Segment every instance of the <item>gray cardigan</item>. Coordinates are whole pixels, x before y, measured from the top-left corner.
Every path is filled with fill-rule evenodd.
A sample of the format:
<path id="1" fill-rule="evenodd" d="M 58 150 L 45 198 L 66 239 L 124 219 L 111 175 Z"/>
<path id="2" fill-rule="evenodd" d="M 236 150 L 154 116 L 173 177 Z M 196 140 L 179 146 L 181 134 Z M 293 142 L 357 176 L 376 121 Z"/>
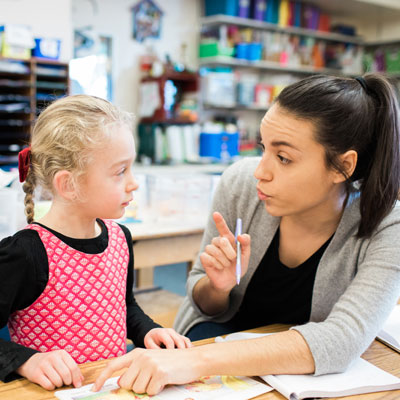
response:
<path id="1" fill-rule="evenodd" d="M 320 261 L 314 283 L 310 321 L 306 324 L 294 327 L 305 339 L 312 353 L 315 363 L 315 375 L 344 371 L 352 361 L 363 353 L 374 339 L 398 299 L 400 292 L 400 208 L 399 201 L 369 239 L 360 239 L 355 237 L 360 219 L 359 204 L 359 196 L 356 191 L 350 198 L 335 234 Z M 256 191 L 256 180 L 253 175 L 259 158 L 243 159 L 229 168 L 224 173 L 214 196 L 212 209 L 220 212 L 224 217 L 230 229 L 234 233 L 236 218 L 241 217 L 243 221 L 243 231 L 251 236 L 251 255 L 248 271 L 241 281 L 230 293 L 230 306 L 225 312 L 211 317 L 202 313 L 193 300 L 192 295 L 194 285 L 206 274 L 198 258 L 188 278 L 187 285 L 187 294 L 175 320 L 175 329 L 181 333 L 186 333 L 191 327 L 200 322 L 210 320 L 217 322 L 225 322 L 232 318 L 238 310 L 249 282 L 266 251 L 279 225 L 280 218 L 270 216 L 265 209 L 264 203 L 259 200 Z M 210 213 L 200 251 L 218 234 Z"/>

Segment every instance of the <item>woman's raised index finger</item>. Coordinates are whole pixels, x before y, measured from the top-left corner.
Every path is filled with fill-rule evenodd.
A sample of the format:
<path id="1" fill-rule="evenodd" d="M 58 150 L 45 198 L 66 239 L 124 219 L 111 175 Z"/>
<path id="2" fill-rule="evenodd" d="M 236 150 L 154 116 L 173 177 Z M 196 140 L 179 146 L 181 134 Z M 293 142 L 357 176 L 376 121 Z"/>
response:
<path id="1" fill-rule="evenodd" d="M 229 239 L 232 239 L 234 236 L 232 232 L 231 232 L 222 215 L 218 212 L 214 212 L 213 214 L 213 218 L 217 229 L 220 235 Z"/>

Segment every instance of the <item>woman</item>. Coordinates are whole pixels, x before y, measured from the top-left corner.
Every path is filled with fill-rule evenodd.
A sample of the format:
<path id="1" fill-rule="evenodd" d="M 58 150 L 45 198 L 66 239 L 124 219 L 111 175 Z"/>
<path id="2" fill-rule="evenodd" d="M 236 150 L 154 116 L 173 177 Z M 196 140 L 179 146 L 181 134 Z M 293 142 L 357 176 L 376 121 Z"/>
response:
<path id="1" fill-rule="evenodd" d="M 396 97 L 389 82 L 378 75 L 370 74 L 355 79 L 320 76 L 309 77 L 285 88 L 262 120 L 261 129 L 262 159 L 241 160 L 226 171 L 215 195 L 213 207 L 215 211 L 209 221 L 202 244 L 202 252 L 188 280 L 187 289 L 188 294 L 177 316 L 176 329 L 194 339 L 279 322 L 295 325 L 289 331 L 251 340 L 213 344 L 190 349 L 159 351 L 136 350 L 110 363 L 96 383 L 96 389 L 113 370 L 129 366 L 119 382 L 123 387 L 151 394 L 157 393 L 165 384 L 189 382 L 203 375 L 325 374 L 343 371 L 356 357 L 360 356 L 373 340 L 396 302 L 400 291 L 400 207 L 396 202 L 399 191 L 400 175 L 398 108 Z M 237 217 L 243 218 L 243 231 L 248 233 L 238 237 L 242 250 L 242 280 L 236 285 L 236 245 L 233 233 Z"/>

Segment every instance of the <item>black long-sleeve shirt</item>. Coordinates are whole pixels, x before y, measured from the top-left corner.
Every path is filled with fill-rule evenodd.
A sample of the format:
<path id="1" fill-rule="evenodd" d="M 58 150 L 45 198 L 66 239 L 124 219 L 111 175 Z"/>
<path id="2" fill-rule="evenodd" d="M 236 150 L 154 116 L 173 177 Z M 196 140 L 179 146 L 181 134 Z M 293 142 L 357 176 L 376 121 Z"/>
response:
<path id="1" fill-rule="evenodd" d="M 14 312 L 25 308 L 34 303 L 43 292 L 48 282 L 49 271 L 47 254 L 39 235 L 35 230 L 26 229 L 18 232 L 13 236 L 3 239 L 0 243 L 0 328 L 6 325 L 10 315 Z M 133 296 L 133 289 L 134 275 L 133 271 L 134 259 L 131 234 L 125 226 L 120 225 L 125 235 L 129 249 L 129 260 L 126 291 L 127 321 L 127 336 L 139 347 L 144 347 L 144 337 L 148 331 L 159 326 L 143 312 Z M 13 372 L 30 358 L 37 351 L 12 342 L 0 339 L 0 380 L 8 381 L 18 376 Z M 50 231 L 69 246 L 79 251 L 91 254 L 102 253 L 108 247 L 108 231 L 103 221 L 97 220 L 101 226 L 101 234 L 95 238 L 87 239 L 78 239 L 67 237 L 46 227 Z"/>

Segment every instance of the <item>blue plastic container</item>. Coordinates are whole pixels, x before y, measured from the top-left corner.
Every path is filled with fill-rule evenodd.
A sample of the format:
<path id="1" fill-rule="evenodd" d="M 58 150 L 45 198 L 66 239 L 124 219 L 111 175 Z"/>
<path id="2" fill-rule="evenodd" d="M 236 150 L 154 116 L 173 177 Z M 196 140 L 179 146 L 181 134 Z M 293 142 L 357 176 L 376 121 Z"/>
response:
<path id="1" fill-rule="evenodd" d="M 248 59 L 248 53 L 249 43 L 238 43 L 235 48 L 236 49 L 235 53 L 235 57 L 239 59 Z"/>
<path id="2" fill-rule="evenodd" d="M 40 58 L 44 58 L 52 60 L 58 60 L 60 56 L 61 40 L 57 39 L 45 38 L 35 38 L 35 47 L 32 51 L 32 56 Z"/>
<path id="3" fill-rule="evenodd" d="M 238 16 L 238 0 L 205 0 L 205 16 L 207 16 L 219 14 L 223 14 L 233 16 Z"/>
<path id="4" fill-rule="evenodd" d="M 247 59 L 250 61 L 257 61 L 261 60 L 262 56 L 262 45 L 261 43 L 253 42 L 248 44 L 247 53 Z"/>
<path id="5" fill-rule="evenodd" d="M 235 156 L 239 155 L 239 136 L 238 132 L 232 133 L 220 132 L 222 133 L 209 133 L 201 132 L 200 135 L 200 156 L 214 159 L 218 161 L 226 161 Z"/>

